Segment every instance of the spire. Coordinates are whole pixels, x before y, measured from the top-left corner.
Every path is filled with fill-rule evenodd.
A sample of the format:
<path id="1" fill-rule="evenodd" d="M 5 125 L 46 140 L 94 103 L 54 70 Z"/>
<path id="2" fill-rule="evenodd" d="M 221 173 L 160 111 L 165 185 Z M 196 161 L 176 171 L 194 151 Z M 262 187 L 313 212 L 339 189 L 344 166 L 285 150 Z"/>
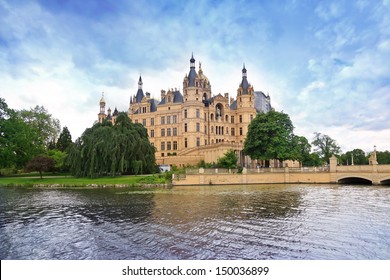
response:
<path id="1" fill-rule="evenodd" d="M 104 92 L 102 92 L 102 96 L 100 100 L 100 114 L 104 114 L 105 112 L 105 107 L 106 103 L 104 99 Z"/>
<path id="2" fill-rule="evenodd" d="M 141 89 L 142 91 L 142 87 L 143 83 L 142 80 L 141 75 L 140 75 L 138 83 L 138 89 Z"/>
<path id="3" fill-rule="evenodd" d="M 141 74 L 138 82 L 138 90 L 135 97 L 135 103 L 140 103 L 144 97 L 144 94 L 142 88 L 143 83 L 142 81 Z"/>
<path id="4" fill-rule="evenodd" d="M 249 84 L 247 80 L 247 71 L 245 67 L 245 63 L 243 64 L 242 75 L 242 79 L 241 86 L 243 90 L 243 94 L 248 94 L 248 92 Z"/>
<path id="5" fill-rule="evenodd" d="M 242 74 L 243 78 L 245 76 L 246 78 L 247 74 L 247 71 L 245 67 L 245 62 L 243 65 Z"/>
<path id="6" fill-rule="evenodd" d="M 189 80 L 189 82 L 188 86 L 192 87 L 195 86 L 195 79 L 197 75 L 195 69 L 195 60 L 193 56 L 193 52 L 190 60 L 190 71 L 188 76 Z"/>

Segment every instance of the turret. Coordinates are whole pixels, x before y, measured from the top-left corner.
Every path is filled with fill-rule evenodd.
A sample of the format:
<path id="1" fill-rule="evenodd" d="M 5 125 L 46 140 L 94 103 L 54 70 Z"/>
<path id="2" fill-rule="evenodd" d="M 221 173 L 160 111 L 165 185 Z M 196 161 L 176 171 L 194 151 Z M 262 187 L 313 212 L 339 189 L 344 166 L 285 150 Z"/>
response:
<path id="1" fill-rule="evenodd" d="M 188 77 L 189 81 L 188 86 L 190 87 L 194 87 L 195 85 L 195 79 L 197 75 L 196 71 L 195 70 L 195 60 L 193 56 L 193 53 L 192 56 L 190 60 L 190 71 Z"/>
<path id="2" fill-rule="evenodd" d="M 100 103 L 100 114 L 104 114 L 105 112 L 105 105 L 106 103 L 104 99 L 104 93 L 102 93 L 102 96 L 99 103 Z"/>
<path id="3" fill-rule="evenodd" d="M 144 94 L 142 88 L 143 83 L 142 80 L 141 75 L 139 78 L 138 85 L 138 89 L 137 93 L 135 97 L 135 103 L 140 103 L 144 97 Z"/>
<path id="4" fill-rule="evenodd" d="M 99 103 L 100 106 L 100 110 L 98 115 L 98 119 L 99 123 L 101 123 L 104 121 L 102 120 L 106 118 L 105 109 L 105 107 L 106 103 L 104 97 L 104 93 L 102 93 L 102 96 Z"/>
<path id="5" fill-rule="evenodd" d="M 248 94 L 249 82 L 248 84 L 247 77 L 247 71 L 245 67 L 245 63 L 243 66 L 242 73 L 242 79 L 241 86 L 243 90 L 243 94 Z"/>

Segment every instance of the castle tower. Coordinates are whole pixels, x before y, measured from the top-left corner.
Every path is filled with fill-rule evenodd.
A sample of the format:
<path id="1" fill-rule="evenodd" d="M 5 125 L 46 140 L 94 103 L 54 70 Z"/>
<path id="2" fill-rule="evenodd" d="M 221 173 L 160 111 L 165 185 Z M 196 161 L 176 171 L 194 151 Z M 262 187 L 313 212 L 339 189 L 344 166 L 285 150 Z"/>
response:
<path id="1" fill-rule="evenodd" d="M 99 103 L 100 105 L 100 110 L 98 115 L 98 119 L 99 123 L 102 123 L 103 121 L 103 119 L 105 119 L 107 115 L 105 113 L 105 107 L 106 103 L 104 97 L 104 93 L 102 93 L 102 96 Z"/>

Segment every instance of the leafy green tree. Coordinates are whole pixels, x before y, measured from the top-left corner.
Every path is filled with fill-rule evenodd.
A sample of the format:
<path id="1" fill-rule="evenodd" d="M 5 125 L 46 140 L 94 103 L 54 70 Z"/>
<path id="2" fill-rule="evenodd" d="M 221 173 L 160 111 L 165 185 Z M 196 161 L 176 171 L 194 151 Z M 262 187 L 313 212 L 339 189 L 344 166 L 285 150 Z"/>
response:
<path id="1" fill-rule="evenodd" d="M 70 170 L 73 175 L 80 177 L 93 177 L 105 175 L 126 174 L 137 174 L 152 173 L 155 169 L 155 149 L 149 142 L 146 129 L 140 124 L 133 124 L 126 113 L 119 113 L 114 126 L 105 120 L 102 124 L 98 123 L 92 127 L 85 130 L 81 137 L 77 139 L 75 143 L 70 146 L 67 161 L 70 166 Z"/>
<path id="2" fill-rule="evenodd" d="M 17 169 L 22 168 L 34 157 L 47 151 L 47 146 L 57 138 L 59 127 L 59 121 L 51 117 L 47 110 L 42 107 L 36 106 L 34 109 L 17 111 L 9 108 L 7 104 L 3 98 L 0 98 L 0 168 L 8 168 Z"/>
<path id="3" fill-rule="evenodd" d="M 32 127 L 22 119 L 17 111 L 9 108 L 4 99 L 0 99 L 0 168 L 15 168 L 13 169 L 23 168 L 29 160 L 30 160 L 35 156 L 44 152 L 44 149 L 42 145 L 37 145 L 38 134 L 36 130 L 32 129 Z"/>
<path id="4" fill-rule="evenodd" d="M 311 150 L 311 146 L 306 138 L 302 136 L 293 135 L 291 149 L 294 154 L 293 158 L 295 158 L 301 162 L 302 166 L 309 166 L 311 162 L 311 158 L 310 154 Z"/>
<path id="5" fill-rule="evenodd" d="M 42 172 L 53 171 L 55 166 L 55 161 L 51 157 L 45 156 L 38 156 L 36 157 L 35 157 L 28 162 L 26 166 L 26 171 L 30 172 L 33 171 L 38 171 L 40 175 L 41 180 L 42 178 Z"/>
<path id="6" fill-rule="evenodd" d="M 57 119 L 53 118 L 43 106 L 37 106 L 29 110 L 22 110 L 18 112 L 23 121 L 29 125 L 34 131 L 36 135 L 36 139 L 34 139 L 34 145 L 40 145 L 47 149 L 51 142 L 55 142 L 58 136 L 60 129 L 60 123 Z"/>
<path id="7" fill-rule="evenodd" d="M 238 159 L 236 154 L 235 154 L 234 150 L 230 150 L 226 152 L 223 157 L 219 158 L 217 163 L 219 167 L 224 168 L 236 168 Z"/>
<path id="8" fill-rule="evenodd" d="M 377 160 L 379 164 L 390 164 L 390 152 L 386 150 L 387 151 L 379 151 L 375 152 L 377 153 Z"/>
<path id="9" fill-rule="evenodd" d="M 353 163 L 356 165 L 364 165 L 368 164 L 368 157 L 363 150 L 359 149 L 354 149 L 354 150 L 346 152 L 346 153 L 341 155 L 339 159 L 342 164 L 346 164 L 351 165 L 352 163 L 352 157 L 353 159 Z"/>
<path id="10" fill-rule="evenodd" d="M 308 158 L 305 158 L 305 162 L 304 162 L 303 166 L 320 166 L 324 164 L 324 162 L 319 156 L 317 153 L 310 153 Z"/>
<path id="11" fill-rule="evenodd" d="M 271 111 L 266 113 L 261 113 L 256 116 L 249 125 L 246 139 L 244 143 L 244 153 L 248 155 L 253 159 L 264 160 L 275 159 L 283 161 L 289 159 L 294 160 L 298 159 L 297 152 L 294 147 L 293 140 L 294 137 L 293 132 L 294 127 L 288 115 L 283 112 Z"/>
<path id="12" fill-rule="evenodd" d="M 61 151 L 64 152 L 66 151 L 73 142 L 72 143 L 72 138 L 70 133 L 67 127 L 65 126 L 60 134 L 56 144 L 56 148 Z"/>
<path id="13" fill-rule="evenodd" d="M 68 170 L 68 166 L 65 164 L 66 156 L 67 158 L 67 153 L 63 151 L 57 150 L 49 150 L 48 153 L 49 157 L 50 157 L 55 161 L 55 165 L 54 166 L 56 170 L 61 171 L 66 171 Z"/>
<path id="14" fill-rule="evenodd" d="M 339 146 L 336 141 L 327 135 L 322 134 L 317 132 L 313 133 L 315 134 L 314 139 L 311 144 L 315 147 L 315 151 L 323 161 L 325 161 L 329 163 L 329 158 L 333 155 L 339 155 L 341 151 L 340 147 Z"/>

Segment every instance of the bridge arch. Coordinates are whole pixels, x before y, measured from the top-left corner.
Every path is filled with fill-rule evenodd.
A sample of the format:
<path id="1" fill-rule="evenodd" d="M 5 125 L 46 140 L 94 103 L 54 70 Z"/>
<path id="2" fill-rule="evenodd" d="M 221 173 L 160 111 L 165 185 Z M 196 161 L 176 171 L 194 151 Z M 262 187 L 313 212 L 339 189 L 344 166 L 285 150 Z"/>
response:
<path id="1" fill-rule="evenodd" d="M 371 178 L 369 178 L 362 176 L 346 176 L 338 178 L 337 182 L 340 184 L 354 184 L 371 185 L 373 183 Z"/>
<path id="2" fill-rule="evenodd" d="M 388 178 L 382 178 L 379 183 L 381 184 L 379 185 L 390 185 L 390 177 Z"/>

